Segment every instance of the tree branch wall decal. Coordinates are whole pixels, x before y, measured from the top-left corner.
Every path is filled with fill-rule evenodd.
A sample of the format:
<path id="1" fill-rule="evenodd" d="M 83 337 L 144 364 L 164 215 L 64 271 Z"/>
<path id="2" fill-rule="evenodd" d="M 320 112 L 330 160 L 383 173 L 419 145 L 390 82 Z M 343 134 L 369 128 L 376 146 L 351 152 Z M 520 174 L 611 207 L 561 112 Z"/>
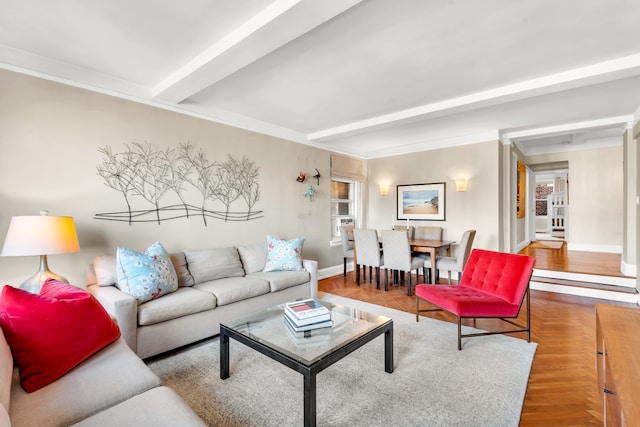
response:
<path id="1" fill-rule="evenodd" d="M 126 145 L 123 152 L 115 153 L 111 147 L 102 147 L 97 150 L 104 157 L 97 167 L 97 174 L 102 177 L 106 186 L 122 194 L 126 205 L 126 211 L 96 214 L 94 218 L 102 220 L 125 221 L 131 224 L 135 222 L 160 222 L 172 219 L 189 218 L 195 214 L 200 215 L 206 227 L 208 218 L 230 221 L 248 221 L 262 217 L 262 211 L 254 209 L 260 198 L 260 192 L 258 180 L 259 168 L 244 155 L 240 160 L 228 154 L 224 162 L 209 161 L 202 149 L 196 149 L 189 143 L 180 143 L 178 147 L 159 150 L 148 143 L 134 142 Z M 200 193 L 198 206 L 189 203 L 188 193 L 190 188 Z M 133 202 L 140 199 L 153 207 L 149 209 L 133 210 Z M 246 205 L 246 211 L 231 211 L 232 204 L 240 200 Z M 174 195 L 180 203 L 163 205 L 162 203 L 170 194 Z M 217 202 L 223 206 L 224 210 L 214 210 L 207 207 Z"/>

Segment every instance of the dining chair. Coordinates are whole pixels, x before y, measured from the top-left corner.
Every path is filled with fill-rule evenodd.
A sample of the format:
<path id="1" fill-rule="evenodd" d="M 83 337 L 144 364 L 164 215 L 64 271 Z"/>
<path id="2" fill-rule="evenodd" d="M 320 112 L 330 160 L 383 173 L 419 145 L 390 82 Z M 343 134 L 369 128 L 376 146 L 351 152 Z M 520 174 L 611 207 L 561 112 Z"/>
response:
<path id="1" fill-rule="evenodd" d="M 419 283 L 419 270 L 424 267 L 424 262 L 422 258 L 412 256 L 410 246 L 408 234 L 403 230 L 382 230 L 381 235 L 382 245 L 384 257 L 384 268 L 395 271 L 408 273 L 407 288 L 408 295 L 411 296 L 411 272 L 416 269 L 417 280 Z M 385 273 L 385 291 L 388 291 L 388 274 Z"/>
<path id="2" fill-rule="evenodd" d="M 419 322 L 419 313 L 444 310 L 456 316 L 458 327 L 458 350 L 462 350 L 462 338 L 521 332 L 526 332 L 528 342 L 530 342 L 530 282 L 535 262 L 535 258 L 519 254 L 514 254 L 477 249 L 473 249 L 464 270 L 459 285 L 420 284 L 416 286 L 416 321 Z M 463 318 L 473 318 L 475 327 L 475 318 L 494 318 L 505 322 L 515 328 L 493 331 L 462 334 L 462 327 L 461 323 Z M 518 316 L 526 300 L 526 324 L 519 323 L 515 320 Z M 436 308 L 420 309 L 420 300 L 425 300 L 436 306 Z"/>
<path id="3" fill-rule="evenodd" d="M 409 239 L 413 239 L 414 233 L 414 226 L 408 226 L 398 225 L 394 225 L 393 228 L 393 230 L 403 230 L 407 231 L 407 234 Z"/>
<path id="4" fill-rule="evenodd" d="M 441 241 L 443 236 L 443 228 L 434 226 L 415 226 L 413 233 L 413 238 L 417 240 L 436 240 Z"/>
<path id="5" fill-rule="evenodd" d="M 343 225 L 339 227 L 341 236 L 344 264 L 343 275 L 346 276 L 347 270 L 347 260 L 349 259 L 354 260 L 354 239 L 353 235 L 354 225 Z"/>
<path id="6" fill-rule="evenodd" d="M 417 240 L 434 240 L 441 241 L 443 237 L 443 228 L 434 226 L 416 226 L 413 231 L 413 238 Z M 426 282 L 431 283 L 431 269 L 427 267 L 431 265 L 431 259 L 430 254 L 422 252 L 415 252 L 414 255 L 424 259 L 425 266 L 423 274 Z"/>
<path id="7" fill-rule="evenodd" d="M 380 243 L 378 237 L 377 231 L 373 229 L 359 229 L 357 228 L 353 230 L 355 242 L 356 263 L 357 274 L 360 266 L 366 271 L 367 265 L 370 269 L 370 281 L 374 280 L 372 270 L 375 267 L 376 275 L 376 288 L 380 289 L 380 270 L 384 263 L 384 259 L 380 249 Z M 356 282 L 359 287 L 360 284 L 360 273 L 356 275 Z M 366 272 L 364 280 L 366 281 Z"/>
<path id="8" fill-rule="evenodd" d="M 457 251 L 455 256 L 436 256 L 436 271 L 443 270 L 448 270 L 448 284 L 451 284 L 451 272 L 458 272 L 458 282 L 460 282 L 462 273 L 469 257 L 476 232 L 476 230 L 468 230 L 464 232 L 461 240 L 457 246 Z"/>

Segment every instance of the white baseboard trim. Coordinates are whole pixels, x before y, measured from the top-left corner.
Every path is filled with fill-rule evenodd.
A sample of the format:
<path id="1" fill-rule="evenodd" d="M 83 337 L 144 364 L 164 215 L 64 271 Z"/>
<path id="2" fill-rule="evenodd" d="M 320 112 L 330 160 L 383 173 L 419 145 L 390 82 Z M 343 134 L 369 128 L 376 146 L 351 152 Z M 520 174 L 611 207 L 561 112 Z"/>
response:
<path id="1" fill-rule="evenodd" d="M 633 277 L 637 277 L 637 268 L 635 264 L 628 264 L 623 261 L 621 263 L 621 271 L 623 275 Z"/>
<path id="2" fill-rule="evenodd" d="M 605 276 L 558 271 L 534 269 L 533 275 L 540 277 L 585 282 L 619 286 L 627 288 L 636 288 L 636 277 L 623 277 Z"/>
<path id="3" fill-rule="evenodd" d="M 318 278 L 319 280 L 334 276 L 343 274 L 343 265 L 335 265 L 337 266 L 332 266 L 318 270 Z M 347 272 L 353 271 L 353 262 L 348 261 L 347 266 Z"/>
<path id="4" fill-rule="evenodd" d="M 580 244 L 567 242 L 567 249 L 573 251 L 601 252 L 604 253 L 613 253 L 622 254 L 623 246 L 615 245 L 610 245 L 588 244 Z"/>
<path id="5" fill-rule="evenodd" d="M 637 294 L 629 294 L 618 292 L 594 289 L 569 286 L 531 281 L 530 283 L 531 289 L 559 293 L 580 296 L 601 299 L 605 300 L 625 302 L 639 304 L 640 302 Z"/>
<path id="6" fill-rule="evenodd" d="M 516 247 L 516 253 L 520 251 L 530 244 L 532 243 L 529 241 L 524 241 L 519 243 L 518 243 Z"/>

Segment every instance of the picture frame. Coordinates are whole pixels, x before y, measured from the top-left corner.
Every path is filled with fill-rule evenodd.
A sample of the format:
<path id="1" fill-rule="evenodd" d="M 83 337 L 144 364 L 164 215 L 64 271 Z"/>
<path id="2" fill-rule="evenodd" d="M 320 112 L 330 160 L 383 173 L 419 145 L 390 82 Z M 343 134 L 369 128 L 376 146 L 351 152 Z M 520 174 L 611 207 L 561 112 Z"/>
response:
<path id="1" fill-rule="evenodd" d="M 440 182 L 438 183 L 415 184 L 397 185 L 397 218 L 399 221 L 406 220 L 418 220 L 445 221 L 446 193 L 446 182 Z"/>

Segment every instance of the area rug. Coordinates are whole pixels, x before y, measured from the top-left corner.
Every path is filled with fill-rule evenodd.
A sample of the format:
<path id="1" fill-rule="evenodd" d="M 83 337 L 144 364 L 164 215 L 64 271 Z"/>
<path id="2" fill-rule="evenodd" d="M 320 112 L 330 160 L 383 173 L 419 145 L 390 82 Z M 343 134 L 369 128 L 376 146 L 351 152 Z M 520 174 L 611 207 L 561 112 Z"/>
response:
<path id="1" fill-rule="evenodd" d="M 463 340 L 463 351 L 457 351 L 457 325 L 422 317 L 419 323 L 415 321 L 415 315 L 329 294 L 321 294 L 323 299 L 389 317 L 394 320 L 394 373 L 384 372 L 384 338 L 380 336 L 317 375 L 317 426 L 486 426 L 497 427 L 518 426 L 536 344 L 519 338 L 497 335 Z M 148 361 L 149 367 L 183 398 L 209 426 L 303 426 L 303 382 L 302 375 L 230 339 L 230 377 L 224 381 L 219 378 L 219 341 L 216 337 L 172 353 Z"/>
<path id="2" fill-rule="evenodd" d="M 540 240 L 532 242 L 530 246 L 534 248 L 549 249 L 561 249 L 565 243 L 564 241 L 548 240 Z"/>

